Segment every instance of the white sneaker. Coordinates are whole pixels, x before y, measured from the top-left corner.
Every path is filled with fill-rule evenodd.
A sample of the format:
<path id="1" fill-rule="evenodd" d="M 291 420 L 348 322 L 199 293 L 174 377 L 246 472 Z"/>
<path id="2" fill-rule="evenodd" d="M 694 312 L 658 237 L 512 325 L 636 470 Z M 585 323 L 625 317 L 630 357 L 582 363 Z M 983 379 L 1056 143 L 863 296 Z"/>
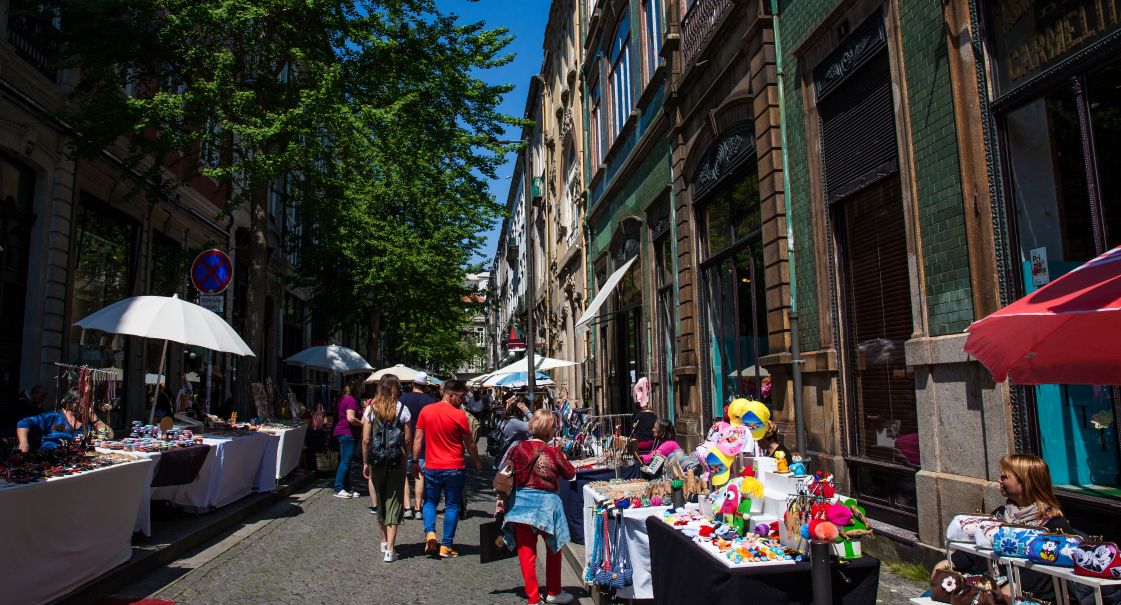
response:
<path id="1" fill-rule="evenodd" d="M 544 603 L 555 604 L 566 604 L 571 603 L 575 600 L 572 594 L 563 591 L 555 595 L 547 595 Z"/>
<path id="2" fill-rule="evenodd" d="M 349 499 L 353 497 L 350 493 L 345 490 L 340 490 L 334 494 L 335 497 L 345 499 Z"/>
<path id="3" fill-rule="evenodd" d="M 392 562 L 397 561 L 399 557 L 395 550 L 387 550 L 383 558 L 383 562 Z"/>
<path id="4" fill-rule="evenodd" d="M 360 492 L 354 491 L 350 493 L 352 498 L 357 498 L 361 496 Z"/>
<path id="5" fill-rule="evenodd" d="M 382 553 L 388 553 L 389 551 L 387 544 L 387 542 L 381 542 L 380 547 Z"/>

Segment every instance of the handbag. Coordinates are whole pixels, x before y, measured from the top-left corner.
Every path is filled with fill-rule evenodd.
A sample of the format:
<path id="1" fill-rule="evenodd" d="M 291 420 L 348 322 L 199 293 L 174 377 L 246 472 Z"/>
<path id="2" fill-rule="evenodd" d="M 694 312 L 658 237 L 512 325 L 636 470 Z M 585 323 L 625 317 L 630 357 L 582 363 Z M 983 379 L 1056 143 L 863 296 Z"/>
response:
<path id="1" fill-rule="evenodd" d="M 1045 533 L 1044 529 L 1040 527 L 1027 526 L 1008 524 L 1004 524 L 994 533 L 992 545 L 993 550 L 997 555 L 1012 558 L 1027 558 L 1027 546 L 1029 541 L 1036 536 Z"/>
<path id="2" fill-rule="evenodd" d="M 603 518 L 602 527 L 602 543 L 603 547 L 601 564 L 598 568 L 595 575 L 595 583 L 604 586 L 610 586 L 613 572 L 612 567 L 610 538 L 608 513 L 605 511 L 601 513 Z"/>
<path id="3" fill-rule="evenodd" d="M 593 534 L 589 560 L 585 569 L 584 578 L 585 583 L 595 583 L 599 568 L 603 565 L 603 546 L 602 526 L 598 522 L 598 512 L 593 518 Z"/>
<path id="4" fill-rule="evenodd" d="M 1072 556 L 1073 552 L 1082 542 L 1082 538 L 1078 536 L 1059 533 L 1042 533 L 1029 540 L 1027 547 L 1027 558 L 1034 563 L 1065 567 L 1074 567 L 1074 562 Z"/>
<path id="5" fill-rule="evenodd" d="M 481 524 L 479 529 L 480 537 L 480 563 L 487 563 L 502 560 L 513 557 L 517 554 L 506 547 L 501 524 L 497 521 L 493 520 Z"/>
<path id="6" fill-rule="evenodd" d="M 492 484 L 493 488 L 498 495 L 504 498 L 508 497 L 512 494 L 514 487 L 514 476 L 523 472 L 533 467 L 545 449 L 544 447 L 539 450 L 525 467 L 518 471 L 513 471 L 512 465 L 508 464 L 500 471 L 496 475 Z"/>
<path id="7" fill-rule="evenodd" d="M 977 524 L 974 530 L 974 542 L 979 548 L 992 549 L 993 538 L 1002 523 L 994 519 L 986 521 L 983 521 Z"/>
<path id="8" fill-rule="evenodd" d="M 617 559 L 613 565 L 613 571 L 609 585 L 617 589 L 623 588 L 629 586 L 633 583 L 633 570 L 630 564 L 624 528 L 624 523 L 621 517 L 616 522 L 615 554 Z"/>
<path id="9" fill-rule="evenodd" d="M 931 600 L 943 603 L 951 603 L 952 595 L 963 589 L 967 585 L 964 576 L 951 568 L 952 569 L 942 569 L 936 570 L 930 581 L 931 587 Z"/>
<path id="10" fill-rule="evenodd" d="M 1121 554 L 1116 543 L 1103 541 L 1086 541 L 1079 545 L 1072 553 L 1075 575 L 1115 580 L 1121 579 Z"/>
<path id="11" fill-rule="evenodd" d="M 951 605 L 1012 605 L 1011 597 L 1000 592 L 986 588 L 980 585 L 969 584 L 952 596 Z"/>

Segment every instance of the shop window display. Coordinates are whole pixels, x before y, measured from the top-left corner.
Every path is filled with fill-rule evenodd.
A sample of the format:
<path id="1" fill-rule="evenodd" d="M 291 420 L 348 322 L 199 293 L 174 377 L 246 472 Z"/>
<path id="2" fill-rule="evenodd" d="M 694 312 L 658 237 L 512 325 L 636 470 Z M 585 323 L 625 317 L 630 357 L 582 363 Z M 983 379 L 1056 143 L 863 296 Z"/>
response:
<path id="1" fill-rule="evenodd" d="M 78 209 L 73 292 L 71 314 L 75 321 L 130 295 L 133 269 L 135 262 L 135 227 L 84 202 Z M 73 362 L 98 367 L 113 367 L 123 369 L 125 338 L 107 334 L 87 334 L 83 343 L 80 328 L 74 327 L 71 331 L 71 356 Z"/>
<path id="2" fill-rule="evenodd" d="M 738 397 L 765 400 L 769 394 L 769 375 L 758 363 L 759 358 L 768 353 L 764 272 L 760 230 L 758 176 L 752 173 L 713 195 L 701 208 L 701 223 L 704 228 L 703 241 L 707 259 L 702 266 L 705 293 L 713 410 L 714 415 L 720 415 L 725 404 Z"/>
<path id="3" fill-rule="evenodd" d="M 1028 295 L 1104 251 L 1121 244 L 1121 211 L 1115 198 L 1121 191 L 1121 155 L 1114 143 L 1121 134 L 1121 63 L 1114 62 L 1072 79 L 1041 96 L 1011 110 L 1004 115 L 1004 135 L 1008 161 L 1009 188 L 1016 221 L 1016 240 L 1023 294 Z M 1039 452 L 1050 468 L 1053 483 L 1062 490 L 1121 499 L 1121 483 L 1116 428 L 1117 390 L 1099 385 L 1056 385 L 1031 386 Z"/>

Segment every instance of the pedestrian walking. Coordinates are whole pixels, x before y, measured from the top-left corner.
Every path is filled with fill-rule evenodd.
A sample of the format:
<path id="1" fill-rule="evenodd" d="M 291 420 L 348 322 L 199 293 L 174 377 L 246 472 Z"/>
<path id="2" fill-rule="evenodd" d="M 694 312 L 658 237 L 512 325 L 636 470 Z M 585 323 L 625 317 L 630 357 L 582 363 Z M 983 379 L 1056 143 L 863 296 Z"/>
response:
<path id="1" fill-rule="evenodd" d="M 370 506 L 369 510 L 371 514 L 377 514 L 378 506 L 377 492 L 371 477 L 366 476 Z M 374 398 L 368 398 L 364 403 L 361 417 L 363 436 L 365 433 L 366 428 L 370 421 L 371 416 L 369 413 L 373 406 L 374 402 Z M 361 454 L 365 461 L 365 444 L 360 444 L 363 450 Z M 363 467 L 363 472 L 365 476 L 365 467 Z"/>
<path id="2" fill-rule="evenodd" d="M 506 400 L 506 405 L 502 412 L 491 433 L 492 437 L 488 439 L 488 452 L 496 463 L 496 468 L 502 468 L 505 464 L 506 457 L 513 447 L 529 438 L 529 427 L 528 422 L 531 418 L 531 413 L 524 399 L 518 396 L 512 395 Z M 495 443 L 491 443 L 489 439 L 493 439 Z"/>
<path id="3" fill-rule="evenodd" d="M 381 547 L 385 562 L 397 561 L 398 557 L 395 547 L 398 526 L 403 521 L 402 499 L 405 491 L 406 449 L 412 438 L 411 418 L 409 410 L 399 400 L 401 393 L 399 379 L 394 375 L 386 375 L 380 379 L 375 397 L 365 411 L 362 441 L 363 474 L 371 483 L 371 494 L 376 494 Z"/>
<path id="4" fill-rule="evenodd" d="M 459 380 L 445 382 L 443 399 L 422 409 L 416 424 L 413 449 L 415 459 L 420 459 L 423 451 L 425 461 L 423 471 L 414 465 L 413 474 L 424 473 L 424 493 L 423 516 L 425 527 L 425 552 L 445 558 L 458 557 L 453 545 L 466 479 L 464 449 L 472 457 L 476 472 L 482 471 L 475 442 L 471 438 L 471 431 L 466 412 L 460 407 L 466 395 L 466 384 Z M 445 505 L 443 539 L 439 541 L 435 532 L 437 508 L 442 494 Z"/>
<path id="5" fill-rule="evenodd" d="M 575 469 L 561 450 L 554 445 L 557 423 L 554 415 L 546 410 L 536 410 L 529 422 L 530 438 L 512 449 L 508 459 L 513 470 L 514 490 L 503 524 L 506 547 L 517 552 L 529 605 L 542 604 L 536 569 L 537 536 L 543 537 L 546 547 L 546 588 L 545 603 L 571 603 L 573 596 L 561 590 L 561 550 L 569 540 L 568 524 L 560 498 L 557 492 L 559 479 L 572 480 L 575 476 Z"/>
<path id="6" fill-rule="evenodd" d="M 337 408 L 337 419 L 333 435 L 339 442 L 340 457 L 334 485 L 335 496 L 341 498 L 354 498 L 360 495 L 357 491 L 353 491 L 350 476 L 351 464 L 355 457 L 355 447 L 361 436 L 362 425 L 361 420 L 361 411 L 357 400 L 353 394 L 358 394 L 359 386 L 346 385 L 344 389 Z"/>
<path id="7" fill-rule="evenodd" d="M 405 519 L 419 518 L 422 514 L 420 509 L 423 503 L 424 485 L 423 474 L 419 472 L 424 470 L 424 446 L 423 439 L 416 439 L 420 444 L 420 456 L 414 459 L 413 455 L 415 446 L 408 449 L 408 458 L 406 470 L 404 502 L 405 509 L 404 514 Z M 401 396 L 401 401 L 409 411 L 411 418 L 410 425 L 415 436 L 416 430 L 416 423 L 422 409 L 437 401 L 425 392 L 429 382 L 426 372 L 418 372 L 412 381 L 410 391 Z M 413 472 L 414 465 L 419 468 L 418 472 Z M 415 482 L 415 487 L 409 485 Z"/>

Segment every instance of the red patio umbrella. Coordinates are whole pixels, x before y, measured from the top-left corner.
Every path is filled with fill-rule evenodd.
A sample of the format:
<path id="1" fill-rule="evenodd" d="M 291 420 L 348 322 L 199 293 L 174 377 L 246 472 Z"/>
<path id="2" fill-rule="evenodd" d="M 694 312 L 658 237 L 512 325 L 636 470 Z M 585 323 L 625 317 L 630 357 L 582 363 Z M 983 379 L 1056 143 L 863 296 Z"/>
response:
<path id="1" fill-rule="evenodd" d="M 963 349 L 977 358 L 999 382 L 1009 379 L 1018 384 L 1076 384 L 1121 385 L 1121 246 L 1094 259 L 1002 309 L 972 324 L 966 331 L 970 334 Z"/>

